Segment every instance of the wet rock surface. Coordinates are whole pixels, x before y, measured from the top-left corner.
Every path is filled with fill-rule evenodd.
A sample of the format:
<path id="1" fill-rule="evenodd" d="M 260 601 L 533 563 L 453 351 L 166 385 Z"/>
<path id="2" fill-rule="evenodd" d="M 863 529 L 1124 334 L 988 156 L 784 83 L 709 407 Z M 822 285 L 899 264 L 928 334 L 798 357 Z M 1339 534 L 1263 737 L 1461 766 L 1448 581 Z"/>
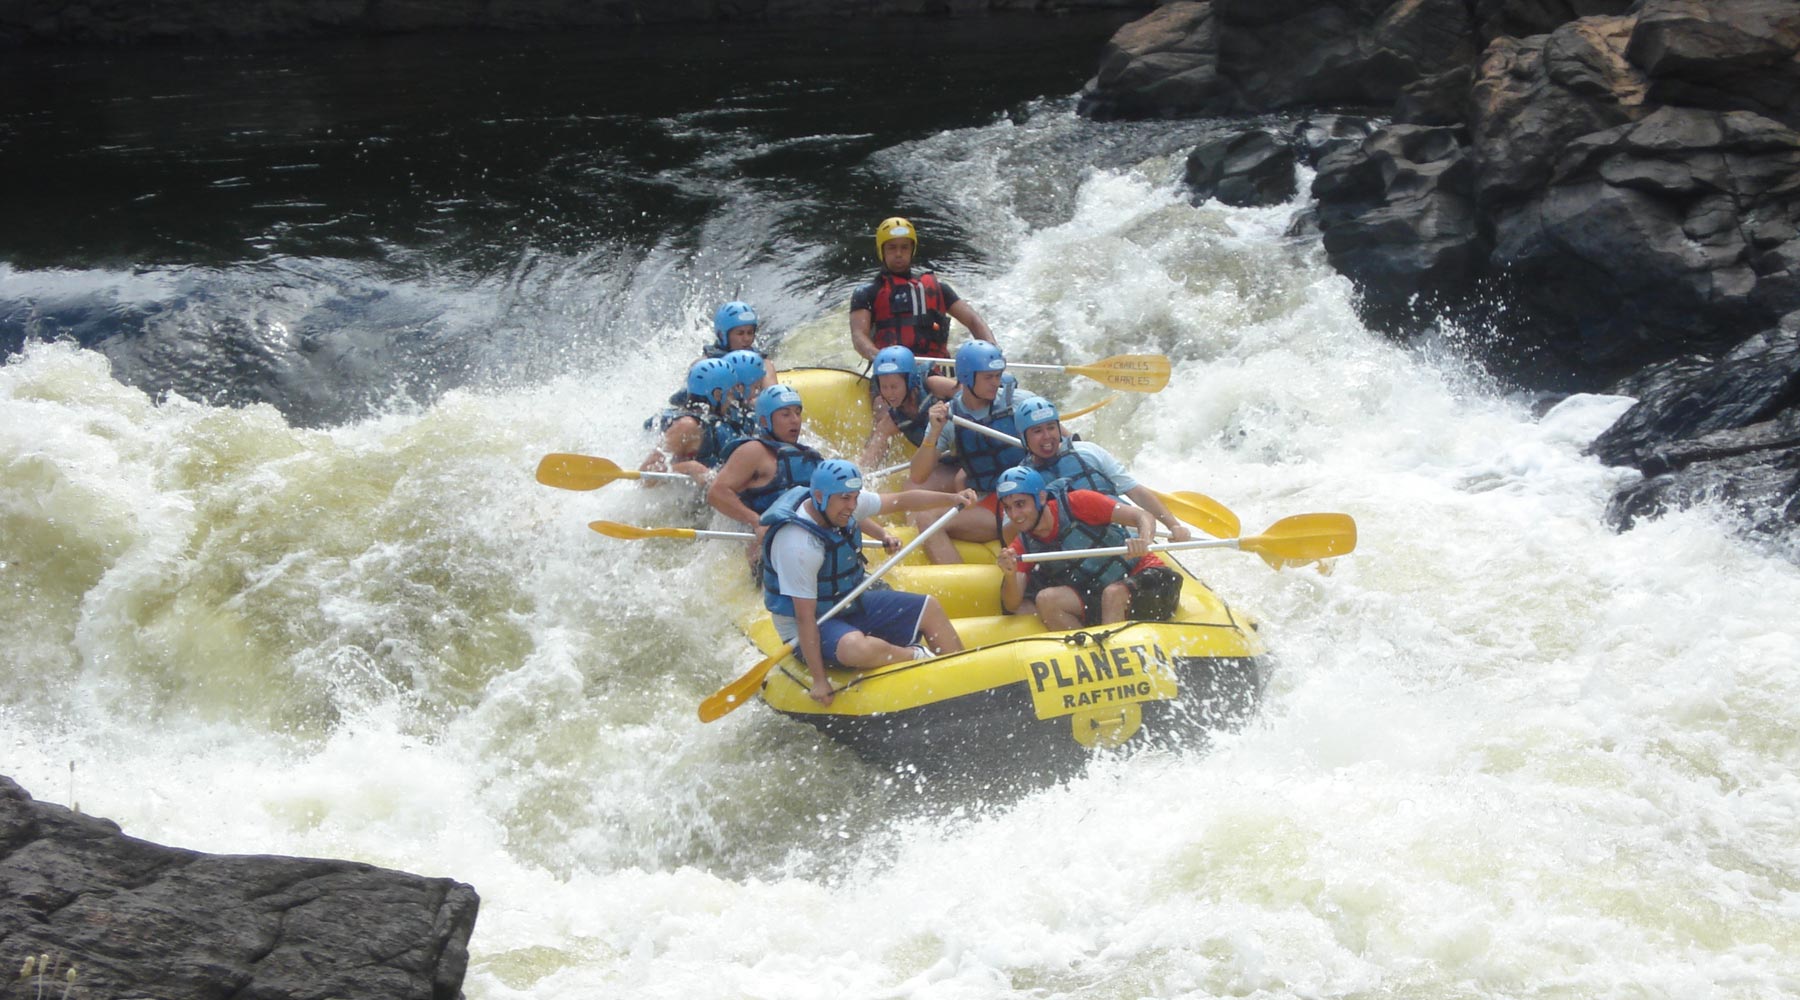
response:
<path id="1" fill-rule="evenodd" d="M 155 844 L 124 835 L 115 823 L 35 800 L 12 780 L 0 775 L 0 957 L 15 976 L 28 956 L 52 955 L 54 988 L 45 995 L 62 996 L 72 965 L 79 997 L 155 997 L 159 1000 L 292 1000 L 355 997 L 361 1000 L 453 1000 L 460 995 L 479 898 L 469 885 L 346 861 L 267 856 L 212 855 Z"/>
<path id="2" fill-rule="evenodd" d="M 1170 5 L 1118 33 L 1083 97 L 1082 111 L 1100 118 L 1153 114 L 1256 114 L 1285 109 L 1360 110 L 1373 130 L 1362 140 L 1327 139 L 1317 123 L 1301 123 L 1290 139 L 1300 161 L 1317 164 L 1312 205 L 1292 231 L 1319 230 L 1332 264 L 1356 283 L 1365 322 L 1403 338 L 1449 322 L 1477 334 L 1463 337 L 1492 369 L 1522 385 L 1591 390 L 1638 373 L 1644 401 L 1594 447 L 1599 457 L 1646 473 L 1613 503 L 1618 523 L 1706 498 L 1735 505 L 1754 531 L 1791 527 L 1799 463 L 1782 388 L 1792 383 L 1790 339 L 1800 295 L 1800 4 L 1785 0 L 1485 0 L 1469 5 L 1421 1 L 1308 4 L 1214 0 Z"/>

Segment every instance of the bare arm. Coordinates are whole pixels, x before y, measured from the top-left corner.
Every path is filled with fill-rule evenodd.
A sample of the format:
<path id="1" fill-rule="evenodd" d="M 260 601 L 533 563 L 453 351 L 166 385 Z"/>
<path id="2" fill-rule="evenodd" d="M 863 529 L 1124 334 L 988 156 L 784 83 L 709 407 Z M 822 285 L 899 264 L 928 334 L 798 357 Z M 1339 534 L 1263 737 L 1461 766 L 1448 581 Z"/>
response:
<path id="1" fill-rule="evenodd" d="M 1170 528 L 1170 541 L 1188 541 L 1193 535 L 1187 526 L 1170 512 L 1153 490 L 1143 485 L 1139 484 L 1126 492 L 1126 496 L 1143 509 L 1151 513 L 1155 520 Z"/>
<path id="2" fill-rule="evenodd" d="M 861 357 L 872 360 L 878 351 L 871 337 L 872 323 L 872 311 L 867 309 L 852 309 L 850 313 L 850 324 L 853 347 Z"/>
<path id="3" fill-rule="evenodd" d="M 713 478 L 706 494 L 708 504 L 728 518 L 753 527 L 759 526 L 760 515 L 743 503 L 738 494 L 754 485 L 761 464 L 760 459 L 773 459 L 765 449 L 747 444 L 737 448 Z"/>
<path id="4" fill-rule="evenodd" d="M 991 343 L 996 343 L 995 337 L 986 324 L 966 300 L 960 299 L 948 308 L 951 317 L 964 325 L 974 338 Z"/>
<path id="5" fill-rule="evenodd" d="M 1127 556 L 1133 559 L 1141 558 L 1148 554 L 1150 546 L 1155 539 L 1156 520 L 1149 510 L 1120 503 L 1115 505 L 1111 518 L 1112 523 L 1137 528 L 1138 537 L 1130 539 L 1126 542 Z"/>
<path id="6" fill-rule="evenodd" d="M 831 705 L 834 695 L 825 671 L 821 640 L 818 624 L 818 601 L 814 598 L 793 597 L 798 642 L 803 658 L 808 666 L 813 682 L 809 694 L 816 701 L 825 706 Z"/>
<path id="7" fill-rule="evenodd" d="M 937 448 L 937 442 L 945 424 L 949 419 L 949 408 L 947 403 L 939 402 L 933 404 L 928 412 L 929 416 L 928 427 L 920 446 L 913 455 L 909 476 L 912 482 L 922 483 L 927 480 L 938 465 L 939 454 Z"/>
<path id="8" fill-rule="evenodd" d="M 959 493 L 944 493 L 936 491 L 915 489 L 882 495 L 881 514 L 887 514 L 896 510 L 917 511 L 936 509 L 954 506 L 971 506 L 978 502 L 978 498 L 972 490 L 964 490 Z"/>
<path id="9" fill-rule="evenodd" d="M 1001 603 L 1004 611 L 1009 614 L 1020 614 L 1020 608 L 1024 601 L 1024 594 L 1027 572 L 1018 561 L 1017 555 L 1009 545 L 1002 548 L 997 559 L 997 565 L 1002 571 Z"/>

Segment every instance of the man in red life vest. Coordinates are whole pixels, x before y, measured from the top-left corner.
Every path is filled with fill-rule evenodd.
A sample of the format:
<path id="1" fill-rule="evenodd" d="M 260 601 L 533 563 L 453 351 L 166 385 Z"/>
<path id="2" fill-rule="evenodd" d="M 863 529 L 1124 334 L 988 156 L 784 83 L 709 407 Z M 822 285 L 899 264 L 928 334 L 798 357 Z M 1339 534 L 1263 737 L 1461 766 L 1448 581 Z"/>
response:
<path id="1" fill-rule="evenodd" d="M 876 231 L 876 249 L 883 266 L 875 279 L 855 289 L 850 302 L 850 323 L 853 346 L 862 357 L 872 360 L 880 349 L 895 345 L 907 347 L 918 358 L 950 358 L 947 345 L 951 318 L 963 324 L 975 339 L 995 343 L 993 334 L 971 305 L 930 271 L 913 272 L 912 268 L 918 247 L 916 230 L 906 219 L 895 217 L 883 221 Z"/>

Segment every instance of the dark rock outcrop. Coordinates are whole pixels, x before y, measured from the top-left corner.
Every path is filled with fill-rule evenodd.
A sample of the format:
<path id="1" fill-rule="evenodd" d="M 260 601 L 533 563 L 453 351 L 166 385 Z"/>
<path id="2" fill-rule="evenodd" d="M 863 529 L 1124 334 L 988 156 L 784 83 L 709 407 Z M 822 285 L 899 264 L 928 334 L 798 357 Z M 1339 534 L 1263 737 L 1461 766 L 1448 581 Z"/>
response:
<path id="1" fill-rule="evenodd" d="M 1481 252 L 1474 211 L 1471 159 L 1452 129 L 1404 125 L 1381 129 L 1360 144 L 1335 151 L 1320 161 L 1312 190 L 1319 203 L 1317 222 L 1334 267 L 1354 280 L 1362 294 L 1362 314 L 1383 326 L 1417 325 L 1422 318 L 1440 311 L 1446 290 L 1465 288 L 1480 270 Z"/>
<path id="2" fill-rule="evenodd" d="M 471 887 L 448 879 L 428 878 L 351 862 L 264 856 L 220 856 L 167 847 L 125 836 L 114 823 L 34 800 L 15 783 L 0 775 L 0 956 L 16 974 L 25 956 L 53 954 L 60 968 L 77 967 L 76 995 L 96 997 L 155 997 L 159 1000 L 326 1000 L 330 998 L 448 1000 L 459 997 L 479 900 Z M 61 996 L 65 982 L 46 995 Z"/>
<path id="3" fill-rule="evenodd" d="M 1778 327 L 1750 338 L 1717 360 L 1700 357 L 1677 359 L 1638 374 L 1624 387 L 1639 401 L 1591 445 L 1589 450 L 1607 464 L 1635 466 L 1646 478 L 1621 491 L 1609 505 L 1609 517 L 1623 529 L 1637 518 L 1702 501 L 1727 503 L 1755 531 L 1784 535 L 1800 525 L 1800 352 L 1800 314 L 1786 316 Z"/>
<path id="4" fill-rule="evenodd" d="M 1291 200 L 1297 189 L 1294 148 L 1288 140 L 1260 128 L 1206 143 L 1191 152 L 1186 162 L 1184 181 L 1192 191 L 1196 202 L 1212 198 L 1230 206 L 1251 206 L 1279 204 Z"/>
<path id="5" fill-rule="evenodd" d="M 1482 335 L 1465 338 L 1491 366 L 1527 384 L 1590 389 L 1642 368 L 1647 396 L 1596 453 L 1648 474 L 1614 505 L 1619 521 L 1702 496 L 1732 499 L 1759 528 L 1792 525 L 1800 455 L 1788 442 L 1800 421 L 1783 395 L 1791 383 L 1788 347 L 1800 294 L 1800 5 L 1790 0 L 1481 0 L 1472 3 L 1213 0 L 1165 7 L 1153 36 L 1121 31 L 1082 100 L 1088 114 L 1244 114 L 1298 107 L 1366 106 L 1392 120 L 1351 147 L 1304 123 L 1292 139 L 1300 160 L 1316 164 L 1315 206 L 1297 216 L 1290 233 L 1320 232 L 1331 263 L 1355 282 L 1364 319 L 1402 337 L 1448 320 Z M 1182 52 L 1179 75 L 1158 54 Z"/>

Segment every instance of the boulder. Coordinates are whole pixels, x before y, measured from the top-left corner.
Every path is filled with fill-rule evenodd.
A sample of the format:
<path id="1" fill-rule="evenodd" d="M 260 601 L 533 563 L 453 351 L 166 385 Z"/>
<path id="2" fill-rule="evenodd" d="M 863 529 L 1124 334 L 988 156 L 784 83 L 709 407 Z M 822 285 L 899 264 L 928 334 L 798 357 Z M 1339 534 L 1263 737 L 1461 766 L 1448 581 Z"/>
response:
<path id="1" fill-rule="evenodd" d="M 1291 200 L 1297 189 L 1294 151 L 1289 141 L 1266 130 L 1257 129 L 1207 142 L 1192 151 L 1187 158 L 1184 179 L 1196 202 L 1214 198 L 1224 204 L 1243 207 L 1278 204 Z"/>
<path id="2" fill-rule="evenodd" d="M 428 878 L 354 862 L 283 857 L 211 855 L 159 845 L 127 836 L 114 823 L 34 800 L 12 780 L 0 775 L 0 956 L 51 955 L 58 971 L 74 967 L 76 997 L 154 997 L 160 1000 L 314 1000 L 353 997 L 363 1000 L 455 1000 L 460 994 L 479 899 L 471 887 L 448 879 Z M 44 995 L 63 996 L 65 979 Z"/>
<path id="3" fill-rule="evenodd" d="M 1218 51 L 1213 4 L 1178 0 L 1120 28 L 1104 46 L 1096 75 L 1086 86 L 1078 104 L 1078 113 L 1099 120 L 1181 116 L 1231 105 L 1217 71 Z"/>
<path id="4" fill-rule="evenodd" d="M 1311 192 L 1318 201 L 1317 223 L 1331 264 L 1356 283 L 1361 294 L 1361 311 L 1366 320 L 1385 329 L 1414 329 L 1432 315 L 1452 306 L 1448 300 L 1461 294 L 1479 278 L 1483 249 L 1474 211 L 1472 163 L 1455 129 L 1397 124 L 1377 131 L 1362 143 L 1337 150 L 1320 161 Z"/>
<path id="5" fill-rule="evenodd" d="M 1649 100 L 1659 103 L 1717 110 L 1747 110 L 1800 129 L 1800 5 L 1790 0 L 1643 0 L 1626 55 L 1649 81 Z"/>

